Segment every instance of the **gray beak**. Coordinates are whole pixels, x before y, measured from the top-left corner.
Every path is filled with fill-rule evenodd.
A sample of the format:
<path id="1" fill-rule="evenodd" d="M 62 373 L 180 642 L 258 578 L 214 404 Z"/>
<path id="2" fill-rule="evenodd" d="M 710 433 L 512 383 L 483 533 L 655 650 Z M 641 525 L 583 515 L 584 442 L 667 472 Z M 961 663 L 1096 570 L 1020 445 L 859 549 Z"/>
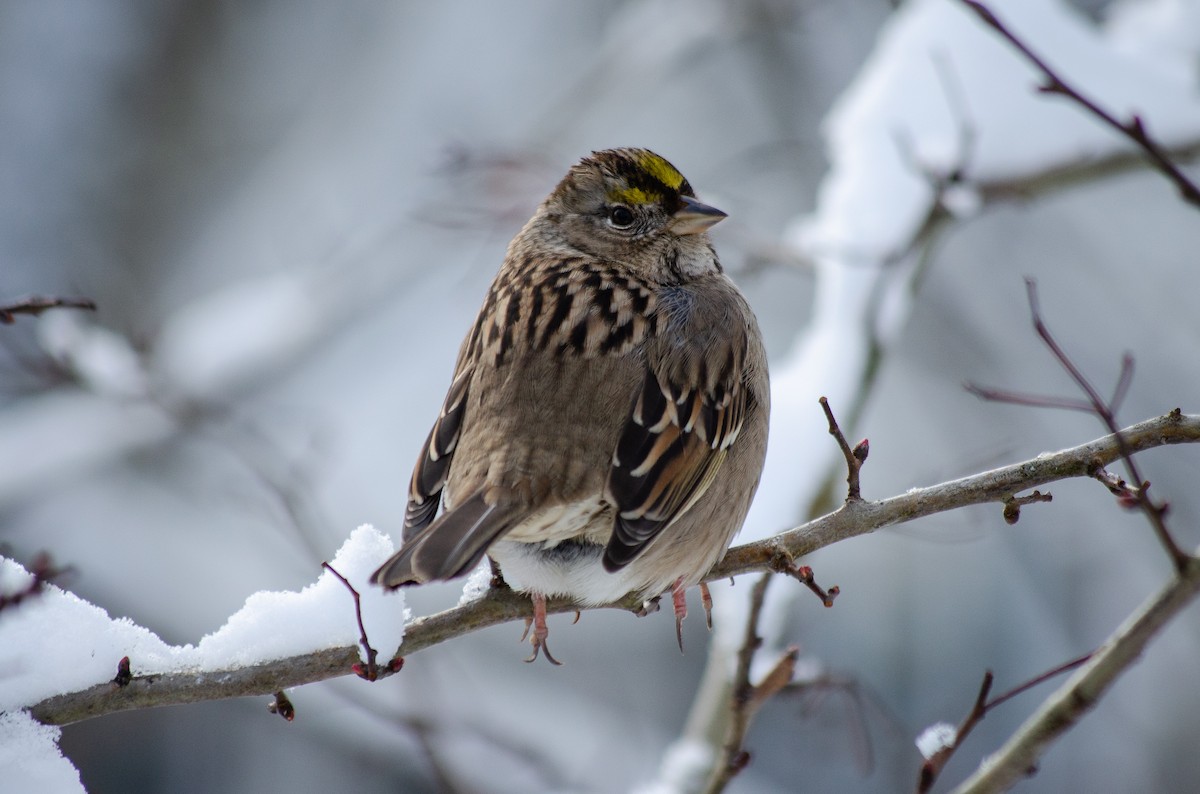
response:
<path id="1" fill-rule="evenodd" d="M 682 207 L 675 213 L 670 224 L 670 230 L 679 235 L 689 235 L 703 232 L 727 216 L 725 212 L 700 202 L 693 198 L 686 196 L 681 196 Z"/>

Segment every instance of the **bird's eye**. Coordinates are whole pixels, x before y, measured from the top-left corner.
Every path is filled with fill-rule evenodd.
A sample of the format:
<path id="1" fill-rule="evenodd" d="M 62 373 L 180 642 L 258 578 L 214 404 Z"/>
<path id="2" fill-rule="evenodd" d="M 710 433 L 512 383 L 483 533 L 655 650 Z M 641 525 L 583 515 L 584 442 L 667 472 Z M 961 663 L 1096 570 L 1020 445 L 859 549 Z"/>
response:
<path id="1" fill-rule="evenodd" d="M 634 213 L 627 207 L 623 205 L 617 205 L 612 207 L 609 213 L 609 221 L 615 228 L 624 229 L 630 227 L 634 222 L 635 218 Z"/>

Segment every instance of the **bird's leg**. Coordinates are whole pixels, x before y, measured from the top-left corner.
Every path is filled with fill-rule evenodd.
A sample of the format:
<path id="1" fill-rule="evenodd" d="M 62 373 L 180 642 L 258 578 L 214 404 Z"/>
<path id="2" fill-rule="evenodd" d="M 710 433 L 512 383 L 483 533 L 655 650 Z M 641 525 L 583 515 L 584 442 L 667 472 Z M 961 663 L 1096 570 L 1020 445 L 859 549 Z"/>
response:
<path id="1" fill-rule="evenodd" d="M 682 629 L 682 623 L 687 614 L 687 610 L 686 595 L 682 577 L 679 577 L 672 586 L 671 592 L 676 623 L 677 640 L 681 653 L 683 652 Z"/>
<path id="2" fill-rule="evenodd" d="M 702 599 L 702 606 L 705 612 L 707 629 L 711 631 L 713 626 L 712 621 L 712 608 L 713 604 L 711 594 L 706 582 L 701 582 L 699 586 Z"/>
<path id="3" fill-rule="evenodd" d="M 529 633 L 529 628 L 532 624 L 532 635 L 530 639 L 533 649 L 533 653 L 525 662 L 533 662 L 541 652 L 548 661 L 555 665 L 562 664 L 553 657 L 546 642 L 548 635 L 548 628 L 546 624 L 546 599 L 543 594 L 532 593 L 533 613 L 532 619 L 527 623 L 525 632 L 522 636 L 522 641 Z"/>

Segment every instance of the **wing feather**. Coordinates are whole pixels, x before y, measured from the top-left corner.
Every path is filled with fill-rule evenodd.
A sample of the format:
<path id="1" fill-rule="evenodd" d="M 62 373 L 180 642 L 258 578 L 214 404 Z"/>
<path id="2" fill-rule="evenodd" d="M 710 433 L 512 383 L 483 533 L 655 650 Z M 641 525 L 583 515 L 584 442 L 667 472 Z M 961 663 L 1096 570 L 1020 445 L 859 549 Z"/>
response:
<path id="1" fill-rule="evenodd" d="M 430 524 L 406 539 L 401 549 L 371 575 L 371 582 L 391 588 L 453 578 L 467 573 L 481 560 L 491 543 L 511 528 L 519 515 L 511 509 L 489 503 L 481 489 Z"/>
<path id="2" fill-rule="evenodd" d="M 733 352 L 718 369 L 705 365 L 706 350 L 699 343 L 686 346 L 656 366 L 649 365 L 615 449 L 604 495 L 616 508 L 615 526 L 603 559 L 607 571 L 619 570 L 638 556 L 665 528 L 685 514 L 708 489 L 739 433 L 746 413 L 745 347 L 735 341 L 729 344 Z"/>
<path id="3" fill-rule="evenodd" d="M 406 541 L 431 524 L 437 512 L 463 425 L 470 382 L 475 367 L 462 364 L 449 389 L 442 408 L 419 455 L 411 480 L 403 536 Z"/>

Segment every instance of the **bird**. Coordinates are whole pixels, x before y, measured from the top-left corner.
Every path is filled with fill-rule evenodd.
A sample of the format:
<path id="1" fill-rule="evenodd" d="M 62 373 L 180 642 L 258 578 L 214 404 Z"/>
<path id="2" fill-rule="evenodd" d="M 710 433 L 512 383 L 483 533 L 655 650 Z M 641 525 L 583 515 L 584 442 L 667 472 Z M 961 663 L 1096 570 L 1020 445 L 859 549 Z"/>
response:
<path id="1" fill-rule="evenodd" d="M 696 584 L 725 553 L 745 519 L 765 462 L 770 397 L 766 354 L 757 320 L 746 298 L 724 271 L 707 232 L 727 214 L 698 200 L 688 180 L 668 160 L 644 148 L 618 148 L 592 152 L 574 164 L 508 246 L 505 258 L 460 349 L 449 388 L 411 476 L 401 548 L 370 577 L 372 582 L 389 589 L 464 576 L 488 556 L 508 586 L 532 598 L 532 662 L 540 653 L 558 665 L 547 644 L 546 598 L 563 597 L 582 605 L 601 605 L 636 593 L 648 609 L 670 590 L 682 649 L 681 623 L 686 615 L 685 589 Z"/>

